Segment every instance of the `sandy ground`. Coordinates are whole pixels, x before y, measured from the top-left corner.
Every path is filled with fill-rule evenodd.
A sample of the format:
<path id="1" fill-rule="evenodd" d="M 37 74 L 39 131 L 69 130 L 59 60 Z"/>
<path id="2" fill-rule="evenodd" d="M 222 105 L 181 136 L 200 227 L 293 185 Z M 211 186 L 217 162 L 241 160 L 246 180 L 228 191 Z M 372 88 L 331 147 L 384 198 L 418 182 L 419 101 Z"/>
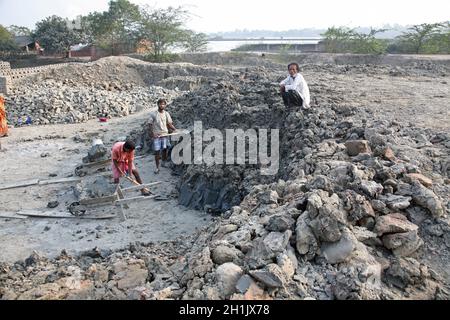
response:
<path id="1" fill-rule="evenodd" d="M 147 155 L 136 160 L 136 165 L 144 182 L 162 181 L 162 184 L 151 188 L 154 193 L 169 196 L 168 201 L 147 200 L 133 204 L 125 212 L 128 218 L 124 223 L 118 218 L 106 220 L 31 218 L 23 219 L 8 219 L 0 218 L 0 241 L 2 245 L 0 253 L 0 261 L 12 262 L 28 257 L 33 250 L 52 256 L 59 254 L 62 249 L 74 253 L 98 247 L 102 249 L 116 249 L 124 247 L 134 241 L 147 242 L 170 240 L 191 233 L 211 220 L 211 216 L 205 213 L 187 209 L 177 204 L 175 186 L 178 178 L 171 175 L 170 169 L 162 168 L 159 175 L 153 175 L 154 161 L 153 156 Z M 82 162 L 82 158 L 87 154 L 93 138 L 101 138 L 109 148 L 118 137 L 124 136 L 134 128 L 140 128 L 149 112 L 145 111 L 125 118 L 113 119 L 106 123 L 91 121 L 83 124 L 24 127 L 11 129 L 10 136 L 2 138 L 1 165 L 0 169 L 1 185 L 34 179 L 51 179 L 64 178 L 73 175 L 75 167 Z M 20 210 L 35 210 L 53 213 L 60 212 L 70 216 L 66 208 L 74 199 L 72 186 L 76 183 L 66 183 L 43 186 L 39 185 L 0 191 L 0 213 L 14 213 Z M 105 214 L 118 213 L 114 206 L 106 206 L 101 209 Z M 47 209 L 47 202 L 57 200 L 61 203 L 54 209 Z M 77 134 L 86 139 L 86 142 L 75 142 L 73 138 Z M 132 186 L 130 182 L 125 180 L 120 183 L 125 187 Z M 139 192 L 133 192 L 126 197 L 139 196 Z M 48 153 L 48 157 L 40 157 L 44 153 Z M 109 164 L 105 167 L 109 172 Z"/>

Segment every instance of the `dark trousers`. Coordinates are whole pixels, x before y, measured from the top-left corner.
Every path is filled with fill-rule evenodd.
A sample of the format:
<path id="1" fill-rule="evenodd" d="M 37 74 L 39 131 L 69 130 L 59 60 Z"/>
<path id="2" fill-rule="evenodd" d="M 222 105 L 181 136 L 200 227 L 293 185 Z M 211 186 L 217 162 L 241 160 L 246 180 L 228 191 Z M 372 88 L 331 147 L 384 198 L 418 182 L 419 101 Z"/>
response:
<path id="1" fill-rule="evenodd" d="M 303 105 L 303 101 L 298 92 L 294 90 L 291 90 L 287 91 L 282 91 L 281 94 L 283 99 L 284 105 L 288 107 L 295 106 L 301 106 Z"/>

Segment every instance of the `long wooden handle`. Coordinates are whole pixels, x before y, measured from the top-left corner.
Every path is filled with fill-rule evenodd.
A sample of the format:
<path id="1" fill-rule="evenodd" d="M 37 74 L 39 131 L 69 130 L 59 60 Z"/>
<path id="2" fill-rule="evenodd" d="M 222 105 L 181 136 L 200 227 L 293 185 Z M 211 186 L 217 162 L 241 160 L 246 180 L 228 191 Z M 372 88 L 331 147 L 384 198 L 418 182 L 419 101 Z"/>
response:
<path id="1" fill-rule="evenodd" d="M 164 137 L 171 136 L 180 135 L 187 134 L 190 132 L 186 130 L 180 130 L 182 131 L 178 131 L 168 134 L 161 135 L 158 137 Z"/>
<path id="2" fill-rule="evenodd" d="M 135 180 L 130 177 L 125 175 L 125 179 L 126 178 L 130 181 L 136 185 L 142 185 L 139 183 Z M 150 192 L 150 190 L 146 188 L 141 189 L 144 190 L 148 192 Z"/>

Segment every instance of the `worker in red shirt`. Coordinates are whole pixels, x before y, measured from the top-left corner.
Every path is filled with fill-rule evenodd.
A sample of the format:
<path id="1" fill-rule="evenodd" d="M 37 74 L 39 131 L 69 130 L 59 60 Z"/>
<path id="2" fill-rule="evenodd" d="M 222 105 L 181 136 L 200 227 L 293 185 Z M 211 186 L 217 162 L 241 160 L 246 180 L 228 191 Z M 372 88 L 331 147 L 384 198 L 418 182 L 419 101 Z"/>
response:
<path id="1" fill-rule="evenodd" d="M 128 140 L 125 142 L 117 142 L 113 145 L 112 150 L 112 169 L 114 181 L 115 184 L 118 184 L 121 177 L 125 175 L 130 177 L 132 173 L 139 184 L 142 184 L 142 181 L 138 172 L 134 165 L 134 155 L 135 145 L 133 141 Z M 150 195 L 149 191 L 146 189 L 142 189 L 141 191 L 143 195 Z"/>

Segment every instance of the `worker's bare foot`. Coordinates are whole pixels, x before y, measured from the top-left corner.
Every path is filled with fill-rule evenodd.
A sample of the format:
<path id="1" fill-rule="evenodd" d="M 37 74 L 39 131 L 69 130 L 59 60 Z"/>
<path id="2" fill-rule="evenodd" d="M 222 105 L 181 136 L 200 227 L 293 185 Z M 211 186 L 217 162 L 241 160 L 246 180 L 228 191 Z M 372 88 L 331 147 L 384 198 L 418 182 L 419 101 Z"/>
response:
<path id="1" fill-rule="evenodd" d="M 144 196 L 150 196 L 151 194 L 151 192 L 147 190 L 141 190 L 141 194 Z"/>

